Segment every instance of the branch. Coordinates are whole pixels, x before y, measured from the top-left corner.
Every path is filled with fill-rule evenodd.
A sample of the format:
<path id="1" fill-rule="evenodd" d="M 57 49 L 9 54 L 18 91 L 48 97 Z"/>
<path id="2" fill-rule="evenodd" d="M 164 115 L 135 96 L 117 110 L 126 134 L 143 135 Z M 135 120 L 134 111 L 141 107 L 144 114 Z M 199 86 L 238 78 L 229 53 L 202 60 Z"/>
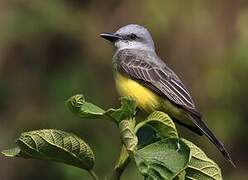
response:
<path id="1" fill-rule="evenodd" d="M 128 153 L 125 147 L 124 148 L 124 144 L 121 149 L 121 150 L 118 161 L 117 162 L 114 168 L 111 178 L 111 180 L 119 180 L 122 174 L 126 168 L 130 161 L 130 158 Z"/>

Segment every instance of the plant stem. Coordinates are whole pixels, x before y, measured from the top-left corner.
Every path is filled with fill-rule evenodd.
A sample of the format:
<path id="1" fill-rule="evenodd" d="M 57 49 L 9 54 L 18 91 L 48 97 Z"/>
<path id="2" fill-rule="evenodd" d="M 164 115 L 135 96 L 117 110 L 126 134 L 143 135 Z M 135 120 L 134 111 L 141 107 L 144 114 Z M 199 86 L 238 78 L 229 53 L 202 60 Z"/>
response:
<path id="1" fill-rule="evenodd" d="M 125 169 L 129 163 L 130 162 L 130 158 L 128 153 L 125 147 L 124 148 L 124 144 L 121 149 L 120 155 L 116 165 L 115 165 L 111 178 L 111 180 L 120 180 L 120 178 Z"/>
<path id="2" fill-rule="evenodd" d="M 94 180 L 99 180 L 99 178 L 93 170 L 90 170 L 88 171 L 91 176 Z"/>

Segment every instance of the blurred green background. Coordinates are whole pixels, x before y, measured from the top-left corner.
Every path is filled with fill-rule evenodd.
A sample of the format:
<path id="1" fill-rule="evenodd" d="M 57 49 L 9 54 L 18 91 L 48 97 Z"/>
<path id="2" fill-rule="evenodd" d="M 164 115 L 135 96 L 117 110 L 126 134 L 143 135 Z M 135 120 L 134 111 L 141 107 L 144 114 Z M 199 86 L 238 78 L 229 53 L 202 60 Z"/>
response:
<path id="1" fill-rule="evenodd" d="M 81 120 L 70 113 L 64 105 L 64 101 L 73 94 L 83 93 L 88 100 L 106 108 L 119 105 L 118 96 L 115 90 L 111 69 L 112 47 L 98 36 L 100 32 L 113 31 L 126 24 L 135 23 L 146 26 L 152 33 L 159 56 L 180 76 L 187 86 L 208 123 L 219 138 L 223 140 L 237 165 L 236 170 L 226 161 L 212 144 L 204 137 L 197 137 L 189 131 L 179 127 L 181 135 L 191 140 L 200 147 L 213 159 L 219 164 L 223 172 L 224 179 L 248 179 L 248 141 L 247 124 L 248 113 L 247 109 L 248 71 L 248 1 L 244 0 L 198 0 L 178 1 L 160 0 L 156 1 L 146 0 L 107 0 L 103 1 L 97 0 L 0 0 L 0 149 L 4 149 L 14 146 L 14 141 L 21 132 L 41 128 L 55 128 L 73 132 L 85 139 L 94 150 L 96 155 L 96 171 L 102 179 L 109 176 L 118 153 L 120 145 L 118 131 L 114 125 L 107 121 L 89 120 Z M 35 160 L 10 159 L 0 156 L 0 180 L 57 179 L 65 180 L 80 179 L 90 179 L 87 173 L 76 168 L 64 165 Z M 142 179 L 132 163 L 123 176 L 123 180 L 135 180 Z"/>

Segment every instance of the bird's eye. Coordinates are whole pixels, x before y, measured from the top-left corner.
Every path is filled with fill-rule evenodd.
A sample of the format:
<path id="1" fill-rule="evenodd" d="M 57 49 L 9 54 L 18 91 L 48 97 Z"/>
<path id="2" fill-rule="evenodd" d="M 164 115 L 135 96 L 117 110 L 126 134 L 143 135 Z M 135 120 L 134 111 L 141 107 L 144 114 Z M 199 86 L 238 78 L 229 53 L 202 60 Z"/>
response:
<path id="1" fill-rule="evenodd" d="M 137 37 L 135 34 L 130 34 L 130 39 L 135 40 Z"/>

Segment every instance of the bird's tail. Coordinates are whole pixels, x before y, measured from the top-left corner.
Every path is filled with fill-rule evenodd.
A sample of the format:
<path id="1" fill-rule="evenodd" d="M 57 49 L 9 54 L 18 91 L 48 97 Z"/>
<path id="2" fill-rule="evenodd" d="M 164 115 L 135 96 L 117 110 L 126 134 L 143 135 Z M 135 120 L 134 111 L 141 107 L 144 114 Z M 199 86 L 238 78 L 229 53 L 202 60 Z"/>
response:
<path id="1" fill-rule="evenodd" d="M 202 117 L 199 117 L 191 113 L 189 115 L 191 118 L 194 124 L 201 130 L 203 134 L 205 134 L 208 138 L 218 149 L 227 160 L 235 167 L 236 167 L 236 166 L 231 158 L 229 154 L 225 148 L 223 143 L 219 140 L 217 138 L 213 133 L 208 127 L 206 123 L 200 118 Z"/>

